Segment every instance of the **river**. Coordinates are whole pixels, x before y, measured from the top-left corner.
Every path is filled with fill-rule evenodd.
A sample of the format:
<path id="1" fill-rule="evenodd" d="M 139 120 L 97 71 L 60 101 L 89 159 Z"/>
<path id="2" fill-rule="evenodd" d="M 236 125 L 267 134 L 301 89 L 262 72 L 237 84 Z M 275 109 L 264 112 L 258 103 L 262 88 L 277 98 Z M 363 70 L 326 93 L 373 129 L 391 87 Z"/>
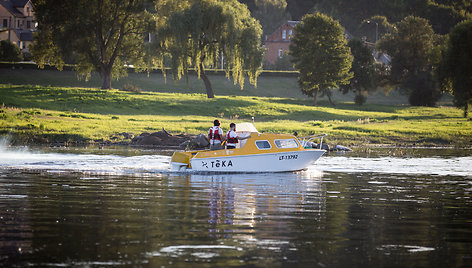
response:
<path id="1" fill-rule="evenodd" d="M 182 173 L 172 173 L 169 169 L 170 152 L 121 148 L 89 149 L 13 148 L 2 145 L 0 149 L 0 266 L 103 267 L 188 267 L 243 266 L 272 267 L 290 266 L 315 267 L 472 267 L 472 151 L 440 149 L 372 149 L 324 156 L 306 171 L 294 173 L 218 175 Z"/>

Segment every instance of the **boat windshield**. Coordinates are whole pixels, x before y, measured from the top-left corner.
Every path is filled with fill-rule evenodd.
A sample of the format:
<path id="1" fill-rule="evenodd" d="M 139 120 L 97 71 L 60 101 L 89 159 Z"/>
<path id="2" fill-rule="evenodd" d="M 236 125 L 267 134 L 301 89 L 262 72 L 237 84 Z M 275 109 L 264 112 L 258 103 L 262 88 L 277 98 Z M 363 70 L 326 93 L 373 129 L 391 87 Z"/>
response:
<path id="1" fill-rule="evenodd" d="M 299 146 L 298 142 L 294 139 L 279 139 L 274 141 L 277 148 L 298 148 Z"/>

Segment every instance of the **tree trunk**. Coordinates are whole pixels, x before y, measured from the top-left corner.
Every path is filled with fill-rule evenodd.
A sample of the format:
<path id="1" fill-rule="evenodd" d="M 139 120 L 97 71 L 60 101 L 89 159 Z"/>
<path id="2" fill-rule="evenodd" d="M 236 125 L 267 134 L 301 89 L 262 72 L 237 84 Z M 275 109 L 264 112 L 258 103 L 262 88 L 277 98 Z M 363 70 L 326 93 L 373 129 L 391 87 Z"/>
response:
<path id="1" fill-rule="evenodd" d="M 469 107 L 468 101 L 466 101 L 464 107 L 464 118 L 467 118 L 468 117 L 468 113 Z"/>
<path id="2" fill-rule="evenodd" d="M 331 92 L 329 91 L 327 92 L 326 93 L 326 94 L 330 103 L 332 106 L 336 106 L 334 102 L 332 101 L 331 96 Z"/>
<path id="3" fill-rule="evenodd" d="M 207 97 L 210 98 L 214 98 L 214 94 L 211 83 L 207 76 L 206 75 L 203 67 L 203 63 L 201 61 L 200 66 L 201 73 L 200 74 L 201 78 L 203 81 L 206 89 Z"/>
<path id="4" fill-rule="evenodd" d="M 316 89 L 314 89 L 313 96 L 313 100 L 314 102 L 313 101 L 313 106 L 317 106 L 317 95 L 319 90 L 317 87 Z"/>
<path id="5" fill-rule="evenodd" d="M 103 68 L 100 73 L 102 85 L 101 86 L 102 89 L 111 89 L 111 69 Z"/>

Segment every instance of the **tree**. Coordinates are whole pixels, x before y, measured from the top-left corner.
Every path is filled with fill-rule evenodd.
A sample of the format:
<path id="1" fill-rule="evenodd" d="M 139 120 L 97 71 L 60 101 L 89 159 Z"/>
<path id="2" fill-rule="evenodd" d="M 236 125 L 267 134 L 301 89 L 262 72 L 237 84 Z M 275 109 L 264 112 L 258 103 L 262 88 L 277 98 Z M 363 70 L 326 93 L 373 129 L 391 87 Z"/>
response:
<path id="1" fill-rule="evenodd" d="M 440 97 L 438 89 L 432 81 L 431 73 L 437 59 L 437 53 L 439 45 L 441 41 L 441 37 L 435 34 L 431 26 L 427 20 L 419 17 L 408 16 L 397 24 L 393 33 L 387 34 L 380 40 L 377 46 L 380 51 L 386 53 L 392 57 L 392 64 L 389 79 L 392 84 L 399 85 L 407 89 L 410 96 L 410 104 L 414 105 L 429 106 L 433 106 Z"/>
<path id="2" fill-rule="evenodd" d="M 294 68 L 300 72 L 298 80 L 300 86 L 303 93 L 313 97 L 313 103 L 316 107 L 317 95 L 320 90 L 330 97 L 330 89 L 336 88 L 340 85 L 347 84 L 353 75 L 350 71 L 352 61 L 352 57 L 342 28 L 338 22 L 323 14 L 317 13 L 304 16 L 301 23 L 296 25 L 294 31 L 295 33 L 290 44 L 289 53 L 294 64 Z"/>
<path id="3" fill-rule="evenodd" d="M 375 90 L 375 85 L 374 81 L 375 77 L 375 62 L 372 53 L 371 49 L 364 45 L 362 41 L 358 39 L 353 39 L 348 42 L 348 46 L 350 47 L 353 59 L 351 70 L 354 76 L 350 79 L 349 84 L 343 85 L 340 87 L 344 95 L 345 94 L 352 90 L 355 94 L 355 104 L 361 105 L 365 103 L 365 95 L 367 92 Z"/>
<path id="4" fill-rule="evenodd" d="M 299 20 L 313 8 L 320 0 L 287 0 L 287 9 L 288 11 L 291 15 L 293 20 Z"/>
<path id="5" fill-rule="evenodd" d="M 472 19 L 458 24 L 450 32 L 445 50 L 443 54 L 441 62 L 437 71 L 437 76 L 439 79 L 442 89 L 450 92 L 454 97 L 454 104 L 458 107 L 464 109 L 464 117 L 467 117 L 469 109 L 472 103 L 472 69 L 470 65 L 472 62 L 472 52 L 470 48 L 472 47 Z"/>
<path id="6" fill-rule="evenodd" d="M 262 25 L 263 35 L 266 36 L 271 34 L 279 27 L 289 19 L 289 14 L 286 12 L 287 4 L 286 0 L 255 0 L 255 8 L 252 13 L 253 17 L 260 21 L 261 25 Z"/>
<path id="7" fill-rule="evenodd" d="M 247 7 L 236 0 L 190 0 L 188 5 L 181 9 L 177 10 L 170 15 L 157 35 L 165 39 L 165 45 L 172 58 L 172 70 L 175 78 L 180 79 L 183 75 L 187 76 L 189 68 L 194 67 L 198 75 L 204 82 L 208 98 L 214 98 L 214 92 L 210 81 L 205 72 L 205 65 L 211 65 L 216 66 L 222 55 L 224 59 L 224 68 L 228 79 L 231 73 L 235 84 L 239 84 L 243 90 L 246 73 L 249 77 L 250 83 L 256 85 L 262 63 L 263 55 L 260 38 L 262 33 L 261 27 L 258 21 L 252 18 Z"/>
<path id="8" fill-rule="evenodd" d="M 32 49 L 33 59 L 42 67 L 46 64 L 53 64 L 61 70 L 65 59 L 72 59 L 77 63 L 76 68 L 79 75 L 88 79 L 92 71 L 96 71 L 100 73 L 103 89 L 111 89 L 111 79 L 126 75 L 126 64 L 143 65 L 143 60 L 150 17 L 145 11 L 145 7 L 149 6 L 147 0 L 126 0 L 122 1 L 106 0 L 79 0 L 73 1 L 51 0 L 36 0 L 35 5 L 35 15 L 39 25 Z"/>
<path id="9" fill-rule="evenodd" d="M 0 61 L 17 62 L 23 60 L 23 55 L 19 47 L 16 45 L 6 40 L 2 40 L 1 42 L 0 40 Z"/>

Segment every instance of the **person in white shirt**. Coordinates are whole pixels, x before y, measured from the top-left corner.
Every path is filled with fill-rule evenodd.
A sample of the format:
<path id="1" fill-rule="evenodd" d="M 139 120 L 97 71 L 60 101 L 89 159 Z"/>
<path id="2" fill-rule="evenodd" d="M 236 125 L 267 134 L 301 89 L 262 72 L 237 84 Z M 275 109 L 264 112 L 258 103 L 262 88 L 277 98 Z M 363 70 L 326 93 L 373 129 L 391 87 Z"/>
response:
<path id="1" fill-rule="evenodd" d="M 243 137 L 239 137 L 237 133 L 236 132 L 236 125 L 233 123 L 230 124 L 230 129 L 227 133 L 226 135 L 227 145 L 226 144 L 227 149 L 235 149 L 239 140 L 244 140 L 249 138 L 251 136 Z"/>
<path id="2" fill-rule="evenodd" d="M 220 126 L 220 124 L 219 120 L 214 120 L 214 126 L 209 129 L 208 137 L 210 144 L 210 150 L 218 150 L 223 149 L 221 143 L 222 145 L 223 138 L 224 140 L 223 132 L 219 126 Z"/>

